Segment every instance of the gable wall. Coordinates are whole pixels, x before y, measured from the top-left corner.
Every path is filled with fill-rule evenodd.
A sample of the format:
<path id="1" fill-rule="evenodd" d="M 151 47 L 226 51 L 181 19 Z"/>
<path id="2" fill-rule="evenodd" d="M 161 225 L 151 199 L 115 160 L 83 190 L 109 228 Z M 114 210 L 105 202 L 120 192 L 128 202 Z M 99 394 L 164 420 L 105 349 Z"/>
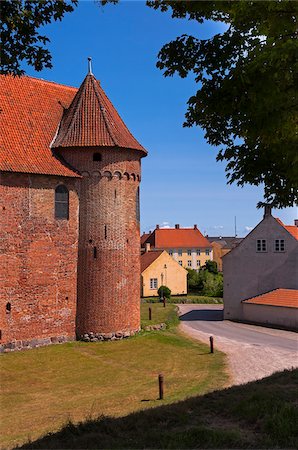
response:
<path id="1" fill-rule="evenodd" d="M 77 190 L 79 180 L 51 176 L 4 173 L 0 177 L 0 314 L 1 344 L 16 342 L 10 346 L 26 346 L 31 340 L 31 344 L 50 343 L 50 339 L 55 342 L 58 338 L 63 340 L 75 337 L 78 234 L 78 216 L 79 204 Z M 69 220 L 55 220 L 54 215 L 54 192 L 56 185 L 62 182 L 68 187 L 70 200 Z M 6 304 L 11 302 L 11 313 L 6 312 Z"/>
<path id="2" fill-rule="evenodd" d="M 267 216 L 240 244 L 223 258 L 224 288 L 224 315 L 225 319 L 243 320 L 243 313 L 242 300 L 279 288 L 285 288 L 298 289 L 298 242 L 280 225 L 276 221 L 272 216 Z M 256 253 L 256 239 L 267 239 L 267 244 L 268 248 L 266 253 Z M 282 253 L 276 253 L 274 250 L 274 239 L 284 239 L 286 251 Z"/>

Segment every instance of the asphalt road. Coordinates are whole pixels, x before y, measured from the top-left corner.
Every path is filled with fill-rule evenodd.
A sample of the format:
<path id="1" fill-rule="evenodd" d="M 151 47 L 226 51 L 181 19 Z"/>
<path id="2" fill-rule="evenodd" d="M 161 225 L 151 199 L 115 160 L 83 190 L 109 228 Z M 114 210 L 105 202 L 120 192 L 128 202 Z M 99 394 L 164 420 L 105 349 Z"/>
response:
<path id="1" fill-rule="evenodd" d="M 180 315 L 180 320 L 189 328 L 211 335 L 220 337 L 234 341 L 253 345 L 257 347 L 269 347 L 281 349 L 293 352 L 298 352 L 298 334 L 294 332 L 252 325 L 244 324 L 223 320 L 223 309 L 222 305 L 201 305 L 196 304 L 192 305 L 179 305 Z"/>

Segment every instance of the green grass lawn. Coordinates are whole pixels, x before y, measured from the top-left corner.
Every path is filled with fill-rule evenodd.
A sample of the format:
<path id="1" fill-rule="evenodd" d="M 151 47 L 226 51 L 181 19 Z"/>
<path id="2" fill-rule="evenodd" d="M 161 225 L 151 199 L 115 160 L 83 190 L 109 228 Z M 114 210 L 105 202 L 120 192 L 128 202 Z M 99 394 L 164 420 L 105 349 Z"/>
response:
<path id="1" fill-rule="evenodd" d="M 9 448 L 33 440 L 49 432 L 55 432 L 70 420 L 75 423 L 103 415 L 107 415 L 115 417 L 124 416 L 140 410 L 162 404 L 172 403 L 190 396 L 205 393 L 221 387 L 227 382 L 224 355 L 220 352 L 210 355 L 209 347 L 181 336 L 174 327 L 165 331 L 144 332 L 132 338 L 120 341 L 91 343 L 77 342 L 38 348 L 33 350 L 3 354 L 0 358 L 1 400 L 0 416 L 1 432 L 1 448 Z M 159 402 L 157 378 L 162 371 L 165 378 L 165 400 Z M 64 448 L 60 442 L 59 448 Z M 171 308 L 164 308 L 170 312 Z"/>
<path id="2" fill-rule="evenodd" d="M 145 303 L 141 303 L 141 324 L 142 328 L 148 325 L 160 324 L 161 323 L 166 323 L 168 327 L 172 325 L 176 325 L 179 321 L 177 314 L 177 307 L 173 304 L 168 304 L 164 307 L 163 303 L 150 303 L 152 304 Z M 149 320 L 149 308 L 151 308 L 151 320 Z"/>
<path id="3" fill-rule="evenodd" d="M 100 418 L 96 420 L 90 420 L 76 426 L 70 424 L 56 434 L 51 435 L 24 447 L 27 448 L 58 449 L 179 449 L 210 449 L 214 448 L 235 449 L 270 449 L 277 448 L 281 449 L 298 447 L 298 419 L 297 398 L 298 370 L 278 373 L 259 381 L 191 398 L 172 404 L 141 411 L 119 418 Z"/>

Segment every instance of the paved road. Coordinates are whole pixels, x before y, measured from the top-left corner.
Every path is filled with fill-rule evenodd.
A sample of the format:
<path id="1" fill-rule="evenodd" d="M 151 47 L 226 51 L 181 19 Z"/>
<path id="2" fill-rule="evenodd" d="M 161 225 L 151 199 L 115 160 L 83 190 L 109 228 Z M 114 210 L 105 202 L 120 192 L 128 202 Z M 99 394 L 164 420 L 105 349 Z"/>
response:
<path id="1" fill-rule="evenodd" d="M 254 345 L 255 346 L 261 346 L 281 348 L 285 350 L 298 352 L 298 333 L 273 329 L 265 327 L 244 324 L 223 320 L 223 309 L 222 305 L 179 305 L 181 315 L 180 320 L 184 322 L 187 326 L 207 334 L 221 337 L 235 341 Z"/>
<path id="2" fill-rule="evenodd" d="M 209 336 L 214 335 L 214 340 L 215 348 L 224 352 L 227 357 L 227 370 L 230 375 L 229 385 L 241 384 L 268 376 L 277 371 L 298 367 L 298 334 L 293 332 L 279 330 L 263 327 L 232 322 L 223 320 L 223 311 L 221 305 L 179 305 L 181 323 L 180 326 L 181 331 L 196 339 L 209 344 Z"/>

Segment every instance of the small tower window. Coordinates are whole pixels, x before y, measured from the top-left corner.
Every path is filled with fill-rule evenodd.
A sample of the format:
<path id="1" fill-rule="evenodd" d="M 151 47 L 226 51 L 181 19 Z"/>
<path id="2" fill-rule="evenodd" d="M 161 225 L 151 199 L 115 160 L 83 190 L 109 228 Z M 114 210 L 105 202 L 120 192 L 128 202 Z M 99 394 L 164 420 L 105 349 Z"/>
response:
<path id="1" fill-rule="evenodd" d="M 97 152 L 98 153 L 94 153 L 93 156 L 93 161 L 102 161 L 102 156 L 101 154 Z"/>
<path id="2" fill-rule="evenodd" d="M 6 305 L 6 313 L 10 313 L 11 311 L 11 304 L 9 301 Z"/>
<path id="3" fill-rule="evenodd" d="M 97 257 L 97 248 L 95 245 L 93 248 L 93 256 L 95 260 Z"/>
<path id="4" fill-rule="evenodd" d="M 56 187 L 55 192 L 55 218 L 58 219 L 64 219 L 68 220 L 69 218 L 69 192 L 65 185 L 60 185 Z"/>

